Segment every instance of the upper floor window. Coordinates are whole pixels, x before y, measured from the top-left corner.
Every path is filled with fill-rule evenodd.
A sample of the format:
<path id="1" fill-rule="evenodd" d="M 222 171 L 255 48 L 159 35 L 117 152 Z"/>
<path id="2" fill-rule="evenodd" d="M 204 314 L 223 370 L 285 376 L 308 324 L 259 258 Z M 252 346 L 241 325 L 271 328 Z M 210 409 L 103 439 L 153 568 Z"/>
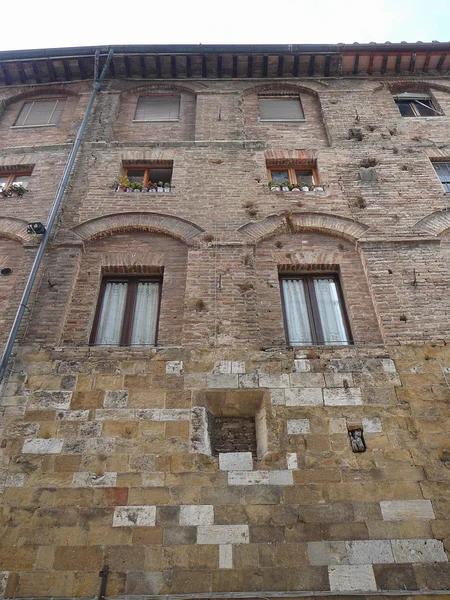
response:
<path id="1" fill-rule="evenodd" d="M 104 277 L 102 281 L 100 295 L 91 336 L 90 343 L 96 345 L 127 346 L 152 346 L 156 344 L 162 280 L 160 276 L 153 277 L 145 276 L 130 275 L 128 276 L 112 276 Z"/>
<path id="2" fill-rule="evenodd" d="M 426 94 L 404 92 L 400 94 L 395 95 L 394 99 L 403 117 L 430 117 L 441 116 L 442 114 L 436 107 L 430 95 Z"/>
<path id="3" fill-rule="evenodd" d="M 348 323 L 337 275 L 324 273 L 315 275 L 282 275 L 280 279 L 286 331 L 289 345 L 295 346 L 327 344 L 332 345 L 344 345 L 349 343 L 351 339 Z"/>
<path id="4" fill-rule="evenodd" d="M 27 190 L 28 184 L 32 173 L 27 171 L 22 173 L 18 172 L 12 173 L 0 173 L 0 193 L 4 196 L 8 196 L 15 195 L 22 196 Z"/>
<path id="5" fill-rule="evenodd" d="M 17 127 L 25 127 L 40 126 L 57 125 L 65 105 L 65 99 L 38 99 L 31 101 L 25 102 L 14 126 Z"/>
<path id="6" fill-rule="evenodd" d="M 259 97 L 260 121 L 304 121 L 304 114 L 299 96 L 279 96 L 265 97 Z"/>
<path id="7" fill-rule="evenodd" d="M 143 96 L 139 98 L 137 105 L 134 121 L 179 121 L 180 99 L 180 95 L 158 95 L 156 96 Z"/>
<path id="8" fill-rule="evenodd" d="M 323 190 L 323 187 L 319 185 L 319 180 L 316 168 L 312 166 L 305 166 L 297 165 L 289 166 L 278 165 L 274 166 L 268 166 L 268 170 L 269 186 L 271 190 L 276 191 L 283 190 L 281 191 L 301 190 L 305 191 L 310 190 Z"/>
<path id="9" fill-rule="evenodd" d="M 446 192 L 450 192 L 450 162 L 432 162 L 433 166 Z"/>
<path id="10" fill-rule="evenodd" d="M 122 176 L 116 180 L 117 186 L 117 191 L 144 191 L 148 192 L 161 191 L 170 191 L 172 186 L 171 184 L 172 176 L 172 161 L 164 161 L 163 163 L 145 167 L 135 166 L 124 167 Z"/>

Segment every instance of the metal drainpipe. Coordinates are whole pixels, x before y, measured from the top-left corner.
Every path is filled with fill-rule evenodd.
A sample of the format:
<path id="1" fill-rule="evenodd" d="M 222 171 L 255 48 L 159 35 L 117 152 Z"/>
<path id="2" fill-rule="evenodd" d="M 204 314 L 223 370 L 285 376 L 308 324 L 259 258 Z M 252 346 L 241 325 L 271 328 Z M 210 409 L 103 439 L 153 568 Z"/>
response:
<path id="1" fill-rule="evenodd" d="M 62 200 L 66 189 L 67 185 L 90 116 L 95 99 L 102 86 L 102 83 L 110 64 L 113 54 L 113 49 L 110 48 L 108 55 L 100 77 L 98 77 L 98 68 L 100 51 L 96 49 L 95 56 L 94 78 L 92 94 L 82 122 L 80 126 L 62 176 L 49 214 L 45 233 L 40 244 L 30 273 L 6 344 L 3 354 L 0 366 L 0 385 L 3 379 L 21 323 L 45 250 Z"/>

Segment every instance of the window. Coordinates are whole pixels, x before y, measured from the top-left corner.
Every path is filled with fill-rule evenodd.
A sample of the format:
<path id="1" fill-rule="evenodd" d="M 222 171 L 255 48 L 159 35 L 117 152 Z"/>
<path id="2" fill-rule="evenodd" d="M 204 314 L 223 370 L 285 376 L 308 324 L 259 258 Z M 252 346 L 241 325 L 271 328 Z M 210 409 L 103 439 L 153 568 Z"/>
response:
<path id="1" fill-rule="evenodd" d="M 8 190 L 13 186 L 21 186 L 25 191 L 28 186 L 29 181 L 31 174 L 30 172 L 25 172 L 23 173 L 0 173 L 0 192 L 4 195 L 8 195 Z"/>
<path id="2" fill-rule="evenodd" d="M 94 322 L 90 343 L 96 345 L 127 346 L 152 346 L 156 345 L 162 278 L 155 277 L 131 275 L 116 277 L 112 276 L 104 277 L 102 281 L 100 295 Z"/>
<path id="3" fill-rule="evenodd" d="M 299 96 L 278 96 L 276 97 L 259 97 L 260 121 L 304 121 L 304 116 Z"/>
<path id="4" fill-rule="evenodd" d="M 23 107 L 15 124 L 15 127 L 48 126 L 57 124 L 64 108 L 65 99 L 40 99 L 37 100 L 26 102 Z"/>
<path id="5" fill-rule="evenodd" d="M 276 183 L 284 184 L 289 181 L 292 186 L 308 186 L 310 189 L 319 184 L 317 173 L 315 167 L 305 167 L 296 165 L 298 166 L 278 166 L 268 167 L 268 175 L 269 181 Z"/>
<path id="6" fill-rule="evenodd" d="M 144 96 L 139 98 L 137 105 L 134 121 L 179 121 L 180 95 L 159 95 L 157 96 Z"/>
<path id="7" fill-rule="evenodd" d="M 426 94 L 419 94 L 404 92 L 393 97 L 403 117 L 425 117 L 432 116 L 430 117 L 440 116 L 441 112 L 435 107 L 430 95 Z"/>
<path id="8" fill-rule="evenodd" d="M 433 166 L 446 192 L 450 192 L 450 162 L 432 162 Z"/>
<path id="9" fill-rule="evenodd" d="M 299 346 L 317 344 L 345 345 L 351 341 L 348 323 L 337 275 L 324 273 L 315 275 L 282 275 L 280 280 L 284 311 L 284 316 L 289 346 Z"/>
<path id="10" fill-rule="evenodd" d="M 152 184 L 156 184 L 159 182 L 163 182 L 163 184 L 170 184 L 172 177 L 172 166 L 162 165 L 158 165 L 147 167 L 126 167 L 124 170 L 124 176 L 129 180 L 131 184 L 141 184 L 146 188 L 151 187 Z"/>

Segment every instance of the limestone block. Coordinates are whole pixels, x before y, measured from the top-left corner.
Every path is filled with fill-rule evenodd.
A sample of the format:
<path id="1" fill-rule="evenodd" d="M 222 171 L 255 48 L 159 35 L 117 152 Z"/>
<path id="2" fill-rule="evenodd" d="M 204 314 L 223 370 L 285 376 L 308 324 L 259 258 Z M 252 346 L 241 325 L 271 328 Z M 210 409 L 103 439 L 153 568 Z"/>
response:
<path id="1" fill-rule="evenodd" d="M 0 571 L 0 597 L 3 597 L 5 591 L 8 578 L 9 572 L 5 571 Z"/>
<path id="2" fill-rule="evenodd" d="M 395 373 L 396 369 L 394 361 L 390 359 L 381 359 L 382 370 L 387 373 Z"/>
<path id="3" fill-rule="evenodd" d="M 247 374 L 242 374 L 238 376 L 239 388 L 259 388 L 259 376 L 257 372 L 252 372 Z"/>
<path id="4" fill-rule="evenodd" d="M 285 394 L 286 406 L 323 406 L 323 397 L 321 388 L 306 388 L 291 388 L 285 390 Z"/>
<path id="5" fill-rule="evenodd" d="M 269 471 L 228 471 L 228 485 L 269 485 Z"/>
<path id="6" fill-rule="evenodd" d="M 294 372 L 296 373 L 307 372 L 311 371 L 311 364 L 309 360 L 305 359 L 294 359 Z"/>
<path id="7" fill-rule="evenodd" d="M 128 404 L 128 390 L 106 390 L 103 404 L 104 408 L 126 408 Z"/>
<path id="8" fill-rule="evenodd" d="M 56 420 L 58 421 L 62 420 L 73 421 L 87 421 L 89 417 L 89 410 L 65 410 L 56 412 Z"/>
<path id="9" fill-rule="evenodd" d="M 419 499 L 417 500 L 382 501 L 380 503 L 383 520 L 387 521 L 420 520 L 428 520 L 435 519 L 433 508 L 430 500 L 425 500 Z"/>
<path id="10" fill-rule="evenodd" d="M 325 406 L 338 406 L 355 405 L 359 405 L 363 404 L 361 396 L 361 390 L 358 388 L 349 388 L 345 389 L 335 388 L 329 389 L 324 389 L 324 402 Z"/>
<path id="11" fill-rule="evenodd" d="M 215 525 L 211 526 L 199 526 L 197 530 L 197 544 L 217 544 L 221 545 L 226 544 L 235 544 L 249 543 L 249 529 L 248 525 Z"/>
<path id="12" fill-rule="evenodd" d="M 208 374 L 206 380 L 206 384 L 207 388 L 215 389 L 216 388 L 238 388 L 238 374 Z"/>
<path id="13" fill-rule="evenodd" d="M 443 542 L 433 539 L 404 539 L 400 540 L 391 540 L 392 549 L 396 563 L 420 563 L 449 562 L 443 547 Z"/>
<path id="14" fill-rule="evenodd" d="M 216 361 L 215 366 L 213 372 L 215 374 L 245 374 L 245 361 L 238 361 L 224 360 L 222 361 Z"/>
<path id="15" fill-rule="evenodd" d="M 79 431 L 81 437 L 96 437 L 101 435 L 102 427 L 102 422 L 88 422 L 86 423 L 81 423 Z"/>
<path id="16" fill-rule="evenodd" d="M 230 543 L 230 545 L 219 545 L 219 568 L 224 569 L 233 569 L 233 557 L 232 555 L 233 551 L 233 547 Z"/>
<path id="17" fill-rule="evenodd" d="M 298 467 L 298 462 L 297 453 L 287 453 L 286 457 L 287 467 L 289 469 L 297 469 Z"/>
<path id="18" fill-rule="evenodd" d="M 376 417 L 370 418 L 362 417 L 362 423 L 364 434 L 373 433 L 382 433 L 383 430 L 382 427 L 381 419 Z"/>
<path id="19" fill-rule="evenodd" d="M 190 423 L 191 445 L 191 452 L 200 453 L 211 455 L 211 440 L 208 432 L 207 417 L 207 412 L 204 407 L 196 406 L 191 409 Z"/>
<path id="20" fill-rule="evenodd" d="M 289 374 L 265 374 L 261 373 L 259 377 L 259 383 L 260 387 L 269 388 L 286 388 L 290 387 Z"/>
<path id="21" fill-rule="evenodd" d="M 333 565 L 328 567 L 328 571 L 330 584 L 330 588 L 332 592 L 349 591 L 376 591 L 377 588 L 372 565 Z"/>
<path id="22" fill-rule="evenodd" d="M 348 564 L 347 553 L 344 541 L 316 541 L 308 543 L 308 557 L 311 565 L 329 565 Z"/>
<path id="23" fill-rule="evenodd" d="M 160 421 L 189 421 L 191 412 L 190 409 L 160 409 Z"/>
<path id="24" fill-rule="evenodd" d="M 130 421 L 135 419 L 135 411 L 132 409 L 124 409 L 119 408 L 115 409 L 95 409 L 95 420 L 123 420 Z"/>
<path id="25" fill-rule="evenodd" d="M 135 412 L 136 417 L 138 420 L 153 421 L 160 421 L 161 412 L 161 408 L 154 408 L 152 409 L 137 409 Z"/>
<path id="26" fill-rule="evenodd" d="M 389 540 L 358 540 L 354 541 L 349 541 L 345 542 L 349 564 L 367 564 L 394 563 L 394 558 L 392 552 L 391 545 Z"/>
<path id="27" fill-rule="evenodd" d="M 354 385 L 353 374 L 351 373 L 325 373 L 325 387 L 329 387 L 332 388 L 336 387 L 341 388 L 349 386 L 351 387 Z"/>
<path id="28" fill-rule="evenodd" d="M 229 453 L 219 453 L 219 469 L 223 471 L 253 471 L 253 460 L 251 452 L 231 452 Z"/>
<path id="29" fill-rule="evenodd" d="M 185 526 L 214 525 L 214 509 L 213 505 L 181 505 L 180 508 L 180 520 L 179 518 L 180 525 Z"/>
<path id="30" fill-rule="evenodd" d="M 305 373 L 293 373 L 289 375 L 289 378 L 291 387 L 310 388 L 323 388 L 325 385 L 324 373 L 307 372 Z"/>
<path id="31" fill-rule="evenodd" d="M 86 453 L 93 454 L 104 454 L 102 453 L 110 454 L 114 452 L 115 445 L 116 441 L 114 437 L 107 436 L 99 438 L 88 438 L 85 440 L 81 440 L 85 442 L 85 449 Z"/>
<path id="32" fill-rule="evenodd" d="M 73 475 L 72 487 L 112 487 L 116 486 L 117 477 L 117 473 L 113 472 L 106 472 L 101 475 L 98 475 L 94 473 L 84 472 L 75 472 Z"/>
<path id="33" fill-rule="evenodd" d="M 285 393 L 285 389 L 271 389 L 269 393 L 270 393 L 271 404 L 275 406 L 284 406 L 286 403 Z"/>
<path id="34" fill-rule="evenodd" d="M 6 425 L 4 436 L 10 438 L 29 437 L 36 436 L 39 431 L 39 423 L 27 423 L 13 422 Z"/>
<path id="35" fill-rule="evenodd" d="M 154 472 L 152 473 L 142 473 L 142 483 L 143 487 L 163 487 L 165 484 L 165 472 Z"/>
<path id="36" fill-rule="evenodd" d="M 32 393 L 30 404 L 30 408 L 45 409 L 69 409 L 72 396 L 72 392 L 68 391 L 52 391 L 43 390 Z"/>
<path id="37" fill-rule="evenodd" d="M 293 476 L 291 471 L 287 470 L 274 470 L 269 472 L 269 485 L 276 485 L 280 486 L 293 485 Z"/>
<path id="38" fill-rule="evenodd" d="M 113 527 L 136 526 L 144 527 L 147 526 L 155 526 L 156 520 L 156 506 L 118 506 L 114 508 L 113 523 Z"/>
<path id="39" fill-rule="evenodd" d="M 347 434 L 347 426 L 346 419 L 344 418 L 331 418 L 329 421 L 329 425 L 330 433 L 333 434 L 340 434 L 344 433 Z"/>
<path id="40" fill-rule="evenodd" d="M 174 374 L 178 375 L 183 373 L 183 361 L 167 361 L 166 364 L 166 373 L 169 374 Z"/>
<path id="41" fill-rule="evenodd" d="M 309 419 L 292 419 L 287 421 L 287 433 L 290 435 L 302 435 L 310 433 L 310 424 Z"/>
<path id="42" fill-rule="evenodd" d="M 63 439 L 51 438 L 52 439 L 31 438 L 27 438 L 23 444 L 22 453 L 33 454 L 57 454 L 61 452 L 63 447 L 64 441 Z"/>

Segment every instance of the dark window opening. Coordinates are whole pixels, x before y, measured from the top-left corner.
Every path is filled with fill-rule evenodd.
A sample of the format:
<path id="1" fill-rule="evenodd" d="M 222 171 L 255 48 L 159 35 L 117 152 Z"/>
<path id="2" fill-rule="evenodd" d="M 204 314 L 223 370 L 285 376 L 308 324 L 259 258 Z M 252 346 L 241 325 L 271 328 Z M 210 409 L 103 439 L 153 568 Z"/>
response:
<path id="1" fill-rule="evenodd" d="M 433 117 L 442 115 L 437 109 L 430 96 L 426 94 L 403 93 L 393 97 L 400 112 L 403 117 Z"/>
<path id="2" fill-rule="evenodd" d="M 450 192 L 450 162 L 432 162 L 433 166 L 446 192 Z"/>
<path id="3" fill-rule="evenodd" d="M 216 417 L 211 414 L 212 422 L 210 425 L 212 451 L 215 456 L 220 453 L 235 452 L 251 452 L 256 458 L 257 449 L 255 417 Z"/>

